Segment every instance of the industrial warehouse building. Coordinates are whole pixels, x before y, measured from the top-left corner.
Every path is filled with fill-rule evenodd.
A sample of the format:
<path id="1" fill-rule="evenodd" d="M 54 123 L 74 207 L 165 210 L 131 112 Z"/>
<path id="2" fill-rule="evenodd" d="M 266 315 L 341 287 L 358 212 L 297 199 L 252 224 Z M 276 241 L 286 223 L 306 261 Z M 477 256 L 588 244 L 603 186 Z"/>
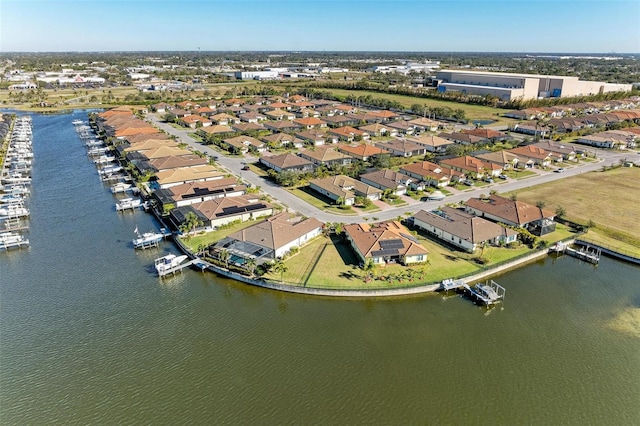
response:
<path id="1" fill-rule="evenodd" d="M 631 84 L 619 84 L 591 81 L 580 81 L 578 77 L 568 76 L 521 74 L 464 70 L 444 70 L 436 72 L 436 81 L 438 85 L 438 90 L 442 92 L 451 91 L 459 91 L 467 94 L 486 95 L 496 96 L 502 100 L 527 100 L 539 98 L 558 97 L 569 97 L 582 96 L 617 91 L 629 91 L 633 88 Z"/>

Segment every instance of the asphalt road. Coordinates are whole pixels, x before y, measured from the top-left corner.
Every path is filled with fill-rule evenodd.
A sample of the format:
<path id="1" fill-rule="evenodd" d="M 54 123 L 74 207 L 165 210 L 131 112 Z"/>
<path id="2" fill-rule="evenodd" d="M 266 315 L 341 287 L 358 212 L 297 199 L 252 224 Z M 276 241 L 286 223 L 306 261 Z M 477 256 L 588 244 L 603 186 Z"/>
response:
<path id="1" fill-rule="evenodd" d="M 386 220 L 395 218 L 408 212 L 413 213 L 423 209 L 432 210 L 446 203 L 457 203 L 482 194 L 488 194 L 492 189 L 502 193 L 517 190 L 600 169 L 605 165 L 618 164 L 622 159 L 636 160 L 640 155 L 633 151 L 611 151 L 594 149 L 598 158 L 596 162 L 568 166 L 563 173 L 556 173 L 549 171 L 535 170 L 537 175 L 518 180 L 509 179 L 505 181 L 498 180 L 494 183 L 480 188 L 472 188 L 453 195 L 447 196 L 445 200 L 423 202 L 412 204 L 377 212 L 368 212 L 357 215 L 340 215 L 320 210 L 297 197 L 269 180 L 257 175 L 250 171 L 241 170 L 246 162 L 256 162 L 258 158 L 247 155 L 246 158 L 226 156 L 200 143 L 189 135 L 194 129 L 182 130 L 160 121 L 154 114 L 147 114 L 147 120 L 152 124 L 177 138 L 194 149 L 219 158 L 217 162 L 220 167 L 239 177 L 245 182 L 258 187 L 292 211 L 308 217 L 314 217 L 323 222 L 335 222 L 352 223 L 365 222 L 364 217 L 370 217 L 374 216 L 379 220 Z"/>

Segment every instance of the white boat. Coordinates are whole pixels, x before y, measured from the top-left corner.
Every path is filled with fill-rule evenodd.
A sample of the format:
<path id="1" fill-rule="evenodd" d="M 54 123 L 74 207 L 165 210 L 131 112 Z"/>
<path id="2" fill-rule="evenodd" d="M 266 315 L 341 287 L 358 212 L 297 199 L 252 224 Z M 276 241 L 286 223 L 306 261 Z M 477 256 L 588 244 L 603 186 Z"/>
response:
<path id="1" fill-rule="evenodd" d="M 123 170 L 122 166 L 111 165 L 113 166 L 107 166 L 99 170 L 98 171 L 99 174 L 104 176 L 106 175 L 113 174 L 115 173 Z"/>
<path id="2" fill-rule="evenodd" d="M 29 195 L 30 193 L 30 189 L 24 185 L 18 184 L 5 184 L 4 187 L 3 191 L 9 194 L 18 195 Z"/>
<path id="3" fill-rule="evenodd" d="M 155 246 L 161 241 L 168 235 L 163 228 L 160 233 L 156 232 L 147 232 L 140 235 L 136 226 L 135 232 L 138 237 L 133 239 L 133 243 L 134 249 L 144 249 Z"/>
<path id="4" fill-rule="evenodd" d="M 154 264 L 156 270 L 159 276 L 165 275 L 173 271 L 177 267 L 184 261 L 189 257 L 186 255 L 182 255 L 178 256 L 174 254 L 168 254 L 168 255 L 155 259 Z"/>
<path id="5" fill-rule="evenodd" d="M 75 120 L 73 120 L 72 123 L 74 125 L 80 125 L 84 124 L 84 121 L 77 119 Z"/>
<path id="6" fill-rule="evenodd" d="M 119 211 L 138 208 L 142 205 L 142 203 L 141 199 L 137 198 L 126 198 L 122 199 L 116 203 L 116 210 Z"/>
<path id="7" fill-rule="evenodd" d="M 24 207 L 14 206 L 10 206 L 5 208 L 0 208 L 0 216 L 5 217 L 17 218 L 29 216 L 30 214 L 29 210 Z"/>
<path id="8" fill-rule="evenodd" d="M 118 193 L 122 193 L 131 190 L 133 187 L 133 185 L 125 182 L 119 182 L 111 186 L 111 192 L 115 194 Z"/>
<path id="9" fill-rule="evenodd" d="M 22 174 L 18 173 L 14 173 L 2 179 L 2 182 L 6 184 L 22 184 L 27 185 L 31 184 L 31 178 L 22 176 Z"/>
<path id="10" fill-rule="evenodd" d="M 94 160 L 94 163 L 98 165 L 101 164 L 105 164 L 110 163 L 115 161 L 115 156 L 109 156 L 103 155 Z"/>
<path id="11" fill-rule="evenodd" d="M 19 247 L 23 245 L 29 245 L 28 239 L 25 239 L 23 235 L 17 233 L 9 232 L 0 233 L 0 248 L 7 249 L 13 247 Z"/>

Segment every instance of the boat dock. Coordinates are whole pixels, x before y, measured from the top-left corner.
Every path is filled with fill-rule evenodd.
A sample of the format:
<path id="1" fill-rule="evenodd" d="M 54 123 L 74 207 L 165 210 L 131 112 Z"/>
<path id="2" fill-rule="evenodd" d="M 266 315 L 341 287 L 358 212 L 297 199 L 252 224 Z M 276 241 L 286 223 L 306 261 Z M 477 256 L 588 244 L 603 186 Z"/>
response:
<path id="1" fill-rule="evenodd" d="M 7 250 L 11 248 L 22 248 L 23 246 L 28 247 L 29 245 L 29 240 L 25 238 L 20 234 L 9 232 L 0 234 L 0 249 Z"/>
<path id="2" fill-rule="evenodd" d="M 571 248 L 568 244 L 563 244 L 559 242 L 550 250 L 557 253 L 567 254 L 569 255 L 596 265 L 598 264 L 601 256 L 601 249 L 597 248 L 592 248 L 588 245 L 585 246 L 578 249 Z"/>
<path id="3" fill-rule="evenodd" d="M 504 300 L 505 293 L 506 289 L 495 282 L 492 279 L 484 284 L 477 284 L 474 286 L 470 286 L 461 279 L 456 280 L 452 279 L 446 279 L 441 282 L 440 287 L 440 291 L 461 290 L 470 298 L 475 301 L 487 306 L 490 306 Z"/>
<path id="4" fill-rule="evenodd" d="M 129 198 L 124 198 L 117 202 L 115 208 L 116 206 L 116 211 L 120 211 L 133 210 L 141 207 L 142 205 L 142 201 L 138 198 L 139 199 Z"/>
<path id="5" fill-rule="evenodd" d="M 196 264 L 201 261 L 199 260 L 201 259 L 196 258 L 186 262 L 178 265 L 174 267 L 165 269 L 157 270 L 159 277 L 163 277 L 170 274 L 174 274 L 181 271 L 183 269 L 192 265 Z"/>

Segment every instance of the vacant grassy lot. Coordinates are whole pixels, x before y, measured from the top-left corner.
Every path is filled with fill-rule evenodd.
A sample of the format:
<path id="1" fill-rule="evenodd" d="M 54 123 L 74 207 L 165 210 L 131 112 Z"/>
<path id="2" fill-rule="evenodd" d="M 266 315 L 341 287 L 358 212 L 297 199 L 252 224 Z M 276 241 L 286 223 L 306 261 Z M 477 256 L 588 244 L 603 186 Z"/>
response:
<path id="1" fill-rule="evenodd" d="M 640 247 L 640 210 L 638 206 L 640 202 L 640 168 L 618 168 L 604 172 L 599 171 L 563 179 L 550 183 L 516 191 L 518 199 L 535 204 L 539 201 L 545 202 L 547 208 L 553 210 L 559 207 L 565 209 L 567 218 L 574 221 L 585 224 L 592 220 L 596 225 L 596 229 L 589 232 L 587 236 L 592 234 L 602 242 L 612 246 L 622 243 L 636 248 Z"/>
<path id="2" fill-rule="evenodd" d="M 431 107 L 447 107 L 453 109 L 461 109 L 465 111 L 467 119 L 471 120 L 480 119 L 486 119 L 497 120 L 490 125 L 504 125 L 515 122 L 513 119 L 498 116 L 506 111 L 506 110 L 485 106 L 477 105 L 472 105 L 441 100 L 415 97 L 402 95 L 390 94 L 366 91 L 335 89 L 327 89 L 323 88 L 322 91 L 330 92 L 340 96 L 365 96 L 369 95 L 375 98 L 381 98 L 396 101 L 408 108 L 415 104 L 424 105 Z"/>

